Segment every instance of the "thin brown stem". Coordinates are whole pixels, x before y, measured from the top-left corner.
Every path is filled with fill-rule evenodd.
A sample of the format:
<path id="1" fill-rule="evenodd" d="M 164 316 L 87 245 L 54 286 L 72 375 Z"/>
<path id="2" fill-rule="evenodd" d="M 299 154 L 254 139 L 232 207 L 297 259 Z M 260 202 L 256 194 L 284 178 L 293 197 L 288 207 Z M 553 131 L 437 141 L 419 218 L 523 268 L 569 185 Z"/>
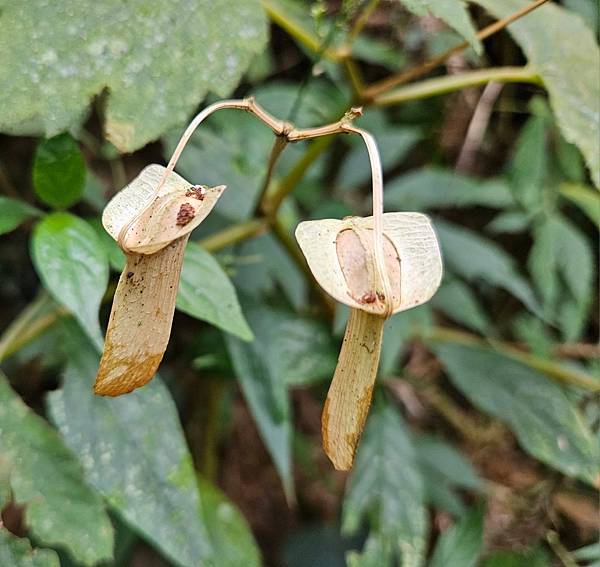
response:
<path id="1" fill-rule="evenodd" d="M 469 46 L 469 42 L 465 41 L 454 46 L 438 56 L 416 67 L 382 80 L 369 86 L 363 93 L 363 100 L 366 102 L 371 101 L 380 94 L 392 88 L 406 83 L 424 75 L 443 64 L 451 57 L 455 54 L 465 49 Z M 549 0 L 537 0 L 502 19 L 495 22 L 479 31 L 476 36 L 479 40 L 483 40 L 503 29 L 515 21 L 528 14 Z"/>

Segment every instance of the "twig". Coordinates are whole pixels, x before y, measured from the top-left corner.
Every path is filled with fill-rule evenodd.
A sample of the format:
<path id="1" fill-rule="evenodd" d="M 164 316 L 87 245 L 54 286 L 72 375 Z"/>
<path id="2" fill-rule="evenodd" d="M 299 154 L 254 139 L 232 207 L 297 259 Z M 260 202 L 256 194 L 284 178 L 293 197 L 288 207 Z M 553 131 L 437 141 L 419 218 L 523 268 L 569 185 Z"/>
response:
<path id="1" fill-rule="evenodd" d="M 424 75 L 443 64 L 453 55 L 463 50 L 469 46 L 469 42 L 465 41 L 451 48 L 433 59 L 424 63 L 417 67 L 392 76 L 371 85 L 363 93 L 363 100 L 367 102 L 372 100 L 382 93 L 392 88 L 406 83 Z M 503 19 L 497 21 L 479 31 L 476 36 L 479 40 L 483 40 L 496 33 L 515 21 L 526 15 L 549 0 L 537 0 Z"/>
<path id="2" fill-rule="evenodd" d="M 439 342 L 446 342 L 465 345 L 492 348 L 505 355 L 529 366 L 558 381 L 596 392 L 600 391 L 600 382 L 592 378 L 588 375 L 572 368 L 563 366 L 552 361 L 544 359 L 530 353 L 523 352 L 512 345 L 498 340 L 485 340 L 466 332 L 443 327 L 434 327 L 427 337 L 430 341 Z"/>
<path id="3" fill-rule="evenodd" d="M 68 312 L 64 307 L 54 304 L 47 292 L 41 291 L 33 302 L 28 305 L 11 323 L 3 333 L 0 339 L 0 363 L 6 359 L 31 341 L 39 336 L 56 322 L 59 318 L 68 314 Z"/>
<path id="4" fill-rule="evenodd" d="M 367 5 L 356 20 L 351 29 L 348 35 L 348 41 L 347 43 L 351 44 L 360 34 L 367 23 L 369 19 L 372 14 L 376 9 L 378 5 L 380 0 L 370 0 Z"/>
<path id="5" fill-rule="evenodd" d="M 199 241 L 199 244 L 206 250 L 210 252 L 214 252 L 237 243 L 248 238 L 260 235 L 268 229 L 268 222 L 263 219 L 251 219 L 251 220 L 232 225 Z"/>
<path id="6" fill-rule="evenodd" d="M 497 82 L 490 82 L 485 87 L 479 99 L 468 128 L 463 145 L 456 163 L 456 170 L 460 172 L 467 172 L 471 170 L 487 129 L 494 104 L 498 97 L 502 89 L 503 85 Z"/>
<path id="7" fill-rule="evenodd" d="M 563 545 L 560 540 L 558 533 L 553 530 L 549 530 L 546 534 L 546 539 L 549 545 L 555 554 L 560 560 L 565 567 L 578 567 L 577 563 L 573 557 Z"/>
<path id="8" fill-rule="evenodd" d="M 541 85 L 541 80 L 537 72 L 525 65 L 524 67 L 505 67 L 481 69 L 460 74 L 440 77 L 426 80 L 390 91 L 377 96 L 372 102 L 378 106 L 388 106 L 398 104 L 403 102 L 427 98 L 456 91 L 465 88 L 485 84 L 492 81 L 504 83 L 513 82 L 531 83 Z"/>

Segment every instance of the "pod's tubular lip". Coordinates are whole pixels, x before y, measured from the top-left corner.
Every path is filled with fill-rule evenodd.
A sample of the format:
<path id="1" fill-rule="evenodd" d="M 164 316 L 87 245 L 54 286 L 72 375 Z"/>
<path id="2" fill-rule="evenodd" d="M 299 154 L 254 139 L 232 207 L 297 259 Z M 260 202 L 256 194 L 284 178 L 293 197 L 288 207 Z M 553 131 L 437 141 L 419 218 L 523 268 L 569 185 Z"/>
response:
<path id="1" fill-rule="evenodd" d="M 425 214 L 405 212 L 399 213 L 390 212 L 383 215 L 383 234 L 394 244 L 400 260 L 400 300 L 394 306 L 393 313 L 397 313 L 420 305 L 430 300 L 440 285 L 443 272 L 442 257 L 438 239 L 431 220 Z M 337 257 L 336 248 L 336 237 L 340 231 L 350 228 L 355 224 L 365 229 L 373 229 L 373 217 L 353 217 L 349 219 L 324 219 L 316 221 L 304 221 L 298 225 L 295 235 L 300 247 L 317 282 L 326 292 L 339 302 L 354 308 L 377 313 L 368 305 L 360 304 L 351 297 Z"/>

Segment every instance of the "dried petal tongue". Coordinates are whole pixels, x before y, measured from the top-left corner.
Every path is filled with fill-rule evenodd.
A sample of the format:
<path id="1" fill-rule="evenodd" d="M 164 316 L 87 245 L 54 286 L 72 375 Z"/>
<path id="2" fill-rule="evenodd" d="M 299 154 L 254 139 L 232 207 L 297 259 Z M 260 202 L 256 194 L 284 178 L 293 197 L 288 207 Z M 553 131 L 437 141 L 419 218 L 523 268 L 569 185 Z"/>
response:
<path id="1" fill-rule="evenodd" d="M 127 254 L 127 264 L 120 278 L 113 302 L 107 333 L 104 351 L 94 388 L 95 393 L 101 395 L 116 396 L 127 393 L 145 384 L 154 376 L 167 346 L 172 323 L 184 249 L 188 239 L 188 234 L 152 255 Z"/>
<path id="2" fill-rule="evenodd" d="M 324 450 L 337 470 L 349 470 L 352 466 L 356 449 L 366 420 L 378 367 L 383 332 L 384 318 L 356 309 L 351 309 L 350 315 L 337 365 L 324 407 L 322 418 L 322 433 Z"/>

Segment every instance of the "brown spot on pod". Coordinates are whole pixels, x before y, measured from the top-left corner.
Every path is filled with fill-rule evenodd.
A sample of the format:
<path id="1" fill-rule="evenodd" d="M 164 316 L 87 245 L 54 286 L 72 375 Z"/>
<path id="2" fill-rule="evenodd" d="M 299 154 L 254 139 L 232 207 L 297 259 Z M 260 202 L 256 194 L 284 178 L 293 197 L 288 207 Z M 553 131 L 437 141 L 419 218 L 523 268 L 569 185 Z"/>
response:
<path id="1" fill-rule="evenodd" d="M 180 207 L 177 214 L 176 223 L 177 226 L 185 226 L 191 222 L 195 216 L 195 212 L 194 208 L 191 204 L 187 203 L 183 203 Z"/>

